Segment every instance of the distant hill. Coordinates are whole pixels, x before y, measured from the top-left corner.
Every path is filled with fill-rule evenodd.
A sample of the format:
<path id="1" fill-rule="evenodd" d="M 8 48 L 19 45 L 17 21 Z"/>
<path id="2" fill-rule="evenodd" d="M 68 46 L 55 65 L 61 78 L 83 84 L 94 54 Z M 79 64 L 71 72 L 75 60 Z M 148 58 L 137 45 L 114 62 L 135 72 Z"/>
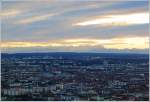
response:
<path id="1" fill-rule="evenodd" d="M 136 54 L 132 53 L 134 54 L 128 53 L 84 53 L 68 52 L 51 52 L 49 53 L 13 53 L 15 54 L 2 53 L 1 55 L 2 59 L 4 57 L 16 57 L 14 56 L 19 57 L 24 57 L 39 56 L 49 56 L 56 57 L 60 57 L 60 56 L 64 58 L 77 57 L 75 58 L 87 56 L 92 57 L 92 56 L 95 57 L 99 57 L 110 58 L 108 57 L 115 58 L 141 58 L 139 57 L 144 58 L 149 58 L 149 54 Z"/>

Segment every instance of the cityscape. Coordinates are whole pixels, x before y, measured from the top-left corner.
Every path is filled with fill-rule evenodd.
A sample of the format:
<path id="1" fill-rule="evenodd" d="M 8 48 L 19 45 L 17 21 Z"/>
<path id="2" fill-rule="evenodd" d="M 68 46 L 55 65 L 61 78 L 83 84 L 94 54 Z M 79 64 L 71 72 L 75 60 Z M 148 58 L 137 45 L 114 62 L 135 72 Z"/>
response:
<path id="1" fill-rule="evenodd" d="M 1 26 L 1 70 L 1 101 L 150 101 L 149 96 L 149 27 L 149 0 L 1 0 L 0 20 Z"/>
<path id="2" fill-rule="evenodd" d="M 115 100 L 119 101 L 123 100 L 128 101 L 149 101 L 149 58 L 147 54 L 117 54 L 109 53 L 111 54 L 103 53 L 63 53 L 38 53 L 2 54 L 2 64 L 1 81 L 2 85 L 1 86 L 1 90 L 2 100 L 9 101 L 23 101 L 21 100 L 28 101 L 111 101 Z"/>

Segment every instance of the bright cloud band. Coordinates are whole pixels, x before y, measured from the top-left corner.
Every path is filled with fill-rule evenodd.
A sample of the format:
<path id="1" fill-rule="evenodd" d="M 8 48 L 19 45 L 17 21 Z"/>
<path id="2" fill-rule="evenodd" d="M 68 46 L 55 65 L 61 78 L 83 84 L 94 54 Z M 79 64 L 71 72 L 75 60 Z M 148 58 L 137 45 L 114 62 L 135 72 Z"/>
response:
<path id="1" fill-rule="evenodd" d="M 130 25 L 141 24 L 145 24 L 149 23 L 149 13 L 134 13 L 134 14 L 114 15 L 110 15 L 98 18 L 96 18 L 89 20 L 81 22 L 79 22 L 73 25 L 80 26 L 84 26 L 97 25 L 116 26 L 121 26 Z"/>
<path id="2" fill-rule="evenodd" d="M 149 38 L 147 37 L 136 37 L 132 38 L 121 38 L 105 39 L 74 39 L 62 40 L 55 42 L 2 42 L 1 47 L 2 48 L 17 48 L 34 47 L 83 47 L 98 46 L 96 47 L 101 46 L 107 49 L 144 49 L 149 48 Z"/>

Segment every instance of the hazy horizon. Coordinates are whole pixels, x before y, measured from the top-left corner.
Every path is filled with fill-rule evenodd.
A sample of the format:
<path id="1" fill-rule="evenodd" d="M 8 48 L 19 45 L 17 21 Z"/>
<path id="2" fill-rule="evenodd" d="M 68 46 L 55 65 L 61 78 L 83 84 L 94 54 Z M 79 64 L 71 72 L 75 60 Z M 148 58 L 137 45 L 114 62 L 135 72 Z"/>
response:
<path id="1" fill-rule="evenodd" d="M 90 53 L 93 54 L 91 53 L 96 54 L 104 54 L 102 53 L 107 54 L 143 54 L 147 55 L 150 53 L 146 52 L 148 53 L 142 52 L 144 53 L 140 52 L 67 52 L 63 51 L 51 52 L 43 52 L 39 51 L 41 52 L 1 52 L 1 54 L 29 54 L 34 53 L 32 54 L 36 53 L 40 53 L 38 54 L 42 53 L 40 54 L 49 53 L 78 53 L 76 54 L 80 53 L 84 53 L 82 54 L 86 53 Z"/>

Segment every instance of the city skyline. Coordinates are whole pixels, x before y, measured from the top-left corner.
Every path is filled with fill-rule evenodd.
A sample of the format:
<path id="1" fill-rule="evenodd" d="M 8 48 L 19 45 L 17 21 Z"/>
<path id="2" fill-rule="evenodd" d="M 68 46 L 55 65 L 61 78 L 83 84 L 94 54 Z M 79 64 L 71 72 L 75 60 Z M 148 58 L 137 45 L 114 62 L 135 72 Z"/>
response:
<path id="1" fill-rule="evenodd" d="M 71 1 L 43 1 L 45 2 L 38 1 L 34 2 L 28 1 L 3 1 L 2 4 L 1 19 L 2 17 L 1 34 L 1 44 L 2 52 L 10 53 L 23 52 L 85 52 L 115 52 L 148 53 L 149 47 L 148 27 L 149 23 L 148 0 L 146 1 L 101 1 L 77 1 L 79 2 Z"/>

